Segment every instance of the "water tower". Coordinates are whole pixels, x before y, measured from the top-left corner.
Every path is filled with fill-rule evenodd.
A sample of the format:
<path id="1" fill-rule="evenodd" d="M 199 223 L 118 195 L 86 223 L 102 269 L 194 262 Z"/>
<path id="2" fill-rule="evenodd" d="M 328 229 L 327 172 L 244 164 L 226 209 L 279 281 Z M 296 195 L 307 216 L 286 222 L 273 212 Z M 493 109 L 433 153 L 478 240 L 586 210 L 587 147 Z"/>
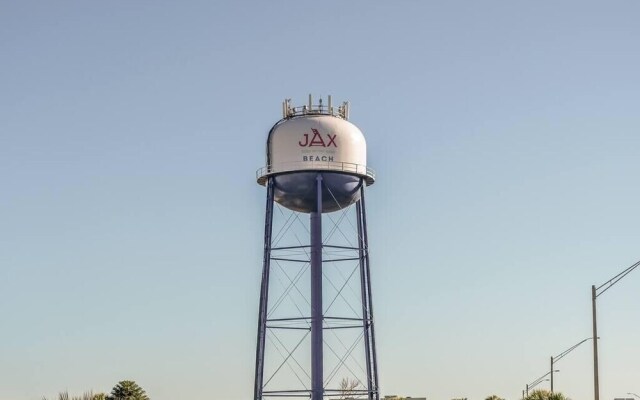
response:
<path id="1" fill-rule="evenodd" d="M 304 398 L 315 400 L 346 398 L 380 400 L 371 292 L 367 227 L 365 207 L 365 188 L 375 182 L 374 172 L 367 167 L 365 138 L 360 130 L 349 121 L 349 103 L 334 107 L 330 95 L 324 105 L 321 98 L 315 105 L 310 95 L 307 105 L 293 107 L 288 99 L 282 103 L 282 118 L 268 132 L 266 151 L 266 165 L 257 171 L 257 182 L 267 188 L 264 239 L 264 253 L 258 324 L 255 375 L 254 400 Z"/>

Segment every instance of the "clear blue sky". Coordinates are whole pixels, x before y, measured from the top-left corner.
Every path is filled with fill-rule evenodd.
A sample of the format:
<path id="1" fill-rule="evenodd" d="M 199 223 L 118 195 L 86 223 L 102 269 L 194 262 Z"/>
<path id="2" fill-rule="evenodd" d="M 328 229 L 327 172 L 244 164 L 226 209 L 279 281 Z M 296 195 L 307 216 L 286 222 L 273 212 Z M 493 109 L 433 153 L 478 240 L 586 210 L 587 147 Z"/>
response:
<path id="1" fill-rule="evenodd" d="M 369 165 L 379 173 L 368 202 L 381 382 L 384 394 L 426 395 L 431 400 L 465 396 L 476 400 L 493 393 L 515 400 L 526 384 L 547 371 L 549 358 L 590 334 L 590 286 L 605 281 L 640 258 L 640 158 L 640 4 L 636 1 L 596 2 L 332 2 L 2 1 L 0 10 L 0 399 L 35 400 L 63 389 L 108 391 L 119 379 L 136 379 L 155 400 L 192 399 L 244 400 L 251 397 L 261 259 L 264 189 L 255 183 L 255 170 L 263 164 L 267 129 L 280 117 L 280 103 L 286 96 L 303 103 L 308 93 L 352 101 L 351 118 L 368 139 Z M 640 271 L 636 271 L 599 299 L 602 400 L 640 391 Z M 592 396 L 591 349 L 586 344 L 561 361 L 555 387 L 576 400 Z"/>

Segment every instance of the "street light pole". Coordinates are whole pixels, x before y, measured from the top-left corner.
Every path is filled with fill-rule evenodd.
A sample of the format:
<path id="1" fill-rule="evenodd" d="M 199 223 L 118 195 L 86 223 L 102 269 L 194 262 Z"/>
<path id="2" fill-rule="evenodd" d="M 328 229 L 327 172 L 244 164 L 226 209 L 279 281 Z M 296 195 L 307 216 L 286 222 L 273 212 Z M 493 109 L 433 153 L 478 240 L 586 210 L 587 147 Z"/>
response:
<path id="1" fill-rule="evenodd" d="M 597 330 L 596 307 L 596 299 L 605 292 L 640 265 L 640 260 L 598 287 L 592 284 L 592 311 L 593 333 L 594 366 L 594 399 L 599 400 L 599 372 L 598 361 Z"/>
<path id="2" fill-rule="evenodd" d="M 593 363 L 594 367 L 594 399 L 599 400 L 599 384 L 598 351 L 597 331 L 596 304 L 596 297 L 597 299 L 596 289 L 595 285 L 592 285 L 592 312 L 593 334 L 593 355 L 594 359 Z"/>
<path id="3" fill-rule="evenodd" d="M 550 358 L 550 390 L 552 394 L 554 390 L 553 383 L 553 372 L 554 358 L 552 355 Z"/>

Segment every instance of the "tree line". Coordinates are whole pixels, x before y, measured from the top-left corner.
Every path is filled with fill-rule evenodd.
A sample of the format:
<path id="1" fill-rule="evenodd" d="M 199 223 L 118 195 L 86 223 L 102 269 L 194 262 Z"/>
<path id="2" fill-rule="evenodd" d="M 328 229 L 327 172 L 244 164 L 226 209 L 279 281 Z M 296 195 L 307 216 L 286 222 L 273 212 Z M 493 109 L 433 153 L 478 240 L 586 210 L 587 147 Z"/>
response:
<path id="1" fill-rule="evenodd" d="M 134 381 L 128 380 L 124 380 L 117 383 L 113 388 L 110 394 L 100 393 L 95 394 L 91 391 L 86 392 L 78 396 L 70 396 L 68 391 L 60 392 L 55 400 L 150 400 L 145 391 Z M 46 397 L 43 397 L 42 400 L 50 400 Z"/>

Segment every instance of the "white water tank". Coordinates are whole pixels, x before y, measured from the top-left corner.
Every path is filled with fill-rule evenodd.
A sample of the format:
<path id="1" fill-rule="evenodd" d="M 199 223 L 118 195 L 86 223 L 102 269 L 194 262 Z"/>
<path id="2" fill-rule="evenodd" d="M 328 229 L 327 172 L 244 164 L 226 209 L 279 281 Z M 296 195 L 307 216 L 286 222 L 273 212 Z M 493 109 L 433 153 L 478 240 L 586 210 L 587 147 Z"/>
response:
<path id="1" fill-rule="evenodd" d="M 257 171 L 258 184 L 265 185 L 269 177 L 273 177 L 275 189 L 274 195 L 277 202 L 295 211 L 310 212 L 315 209 L 315 184 L 318 173 L 322 175 L 324 187 L 323 194 L 323 212 L 332 212 L 345 207 L 358 200 L 360 184 L 372 185 L 375 179 L 373 171 L 366 166 L 366 142 L 363 134 L 355 125 L 348 121 L 348 103 L 344 103 L 336 109 L 332 106 L 330 97 L 325 107 L 321 99 L 318 105 L 313 105 L 310 96 L 309 104 L 301 107 L 291 107 L 287 99 L 283 104 L 283 118 L 272 127 L 267 138 L 266 155 L 266 166 Z"/>

